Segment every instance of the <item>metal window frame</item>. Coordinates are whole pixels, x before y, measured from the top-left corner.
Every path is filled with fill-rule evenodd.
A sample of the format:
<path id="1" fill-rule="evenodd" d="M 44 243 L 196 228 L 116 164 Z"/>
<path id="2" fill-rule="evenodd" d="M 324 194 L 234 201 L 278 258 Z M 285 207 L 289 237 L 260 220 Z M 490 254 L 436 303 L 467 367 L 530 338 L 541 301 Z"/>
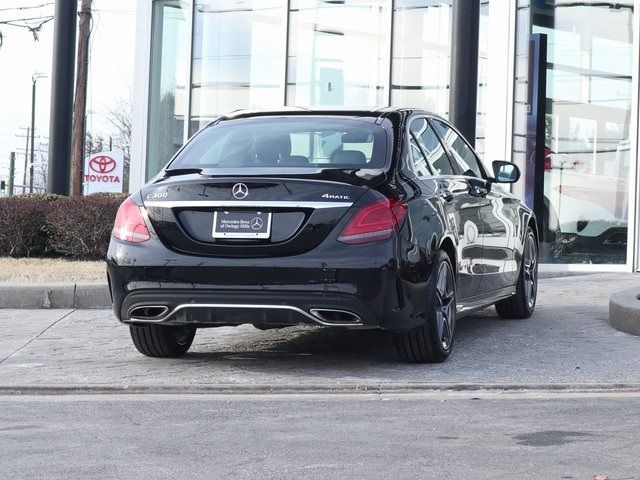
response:
<path id="1" fill-rule="evenodd" d="M 190 137 L 190 128 L 192 112 L 193 68 L 194 63 L 193 55 L 195 39 L 194 34 L 195 13 L 197 0 L 187 0 L 190 7 L 190 21 L 188 27 L 189 42 L 188 53 L 188 69 L 186 91 L 185 99 L 186 103 L 185 108 L 185 117 L 183 139 L 183 145 Z"/>
<path id="2" fill-rule="evenodd" d="M 627 251 L 627 262 L 628 270 L 635 272 L 640 270 L 638 255 L 640 246 L 637 228 L 639 224 L 638 193 L 637 189 L 640 184 L 639 177 L 640 171 L 638 167 L 639 129 L 640 125 L 639 118 L 640 84 L 640 0 L 634 0 L 633 22 L 632 71 L 632 87 L 631 114 L 629 130 L 630 134 L 630 148 L 629 197 Z"/>

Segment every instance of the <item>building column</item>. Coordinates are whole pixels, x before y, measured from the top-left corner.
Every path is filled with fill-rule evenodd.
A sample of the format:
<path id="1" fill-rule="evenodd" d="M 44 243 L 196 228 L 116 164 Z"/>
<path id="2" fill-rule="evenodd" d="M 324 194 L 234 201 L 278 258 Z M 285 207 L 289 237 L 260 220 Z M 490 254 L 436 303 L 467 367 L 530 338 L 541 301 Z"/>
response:
<path id="1" fill-rule="evenodd" d="M 449 112 L 449 119 L 471 144 L 475 146 L 477 102 L 478 67 L 480 0 L 454 0 L 452 11 L 452 41 Z"/>
<path id="2" fill-rule="evenodd" d="M 146 0 L 138 0 L 136 14 L 136 30 L 133 96 L 132 100 L 133 114 L 129 186 L 129 191 L 134 192 L 146 183 L 146 163 L 149 93 L 151 59 L 152 9 L 153 2 Z"/>

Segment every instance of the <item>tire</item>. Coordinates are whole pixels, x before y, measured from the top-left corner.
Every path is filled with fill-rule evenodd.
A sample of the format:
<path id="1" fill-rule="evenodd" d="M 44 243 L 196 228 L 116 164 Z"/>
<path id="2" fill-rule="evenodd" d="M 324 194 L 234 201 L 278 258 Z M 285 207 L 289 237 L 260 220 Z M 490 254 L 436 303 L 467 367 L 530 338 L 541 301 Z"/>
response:
<path id="1" fill-rule="evenodd" d="M 184 355 L 189 349 L 193 341 L 195 334 L 195 328 L 186 326 L 144 325 L 140 326 L 136 325 L 129 326 L 131 337 L 136 348 L 139 352 L 147 356 L 164 358 L 177 357 Z"/>
<path id="2" fill-rule="evenodd" d="M 531 317 L 534 311 L 537 297 L 538 263 L 538 243 L 531 227 L 529 227 L 526 234 L 518 282 L 516 285 L 516 293 L 509 298 L 496 303 L 495 308 L 500 317 L 508 319 L 523 319 Z"/>
<path id="3" fill-rule="evenodd" d="M 404 361 L 412 363 L 439 363 L 445 361 L 451 353 L 453 346 L 456 316 L 456 283 L 451 261 L 446 253 L 440 249 L 436 257 L 432 274 L 427 284 L 426 318 L 424 326 L 407 332 L 394 334 L 396 346 L 399 354 Z"/>

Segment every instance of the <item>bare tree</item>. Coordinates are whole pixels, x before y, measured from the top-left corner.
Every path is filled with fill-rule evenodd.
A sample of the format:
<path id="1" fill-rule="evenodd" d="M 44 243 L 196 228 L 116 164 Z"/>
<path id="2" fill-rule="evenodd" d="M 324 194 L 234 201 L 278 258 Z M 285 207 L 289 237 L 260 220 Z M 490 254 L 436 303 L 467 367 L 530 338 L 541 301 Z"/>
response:
<path id="1" fill-rule="evenodd" d="M 113 107 L 107 111 L 106 118 L 116 130 L 117 134 L 113 139 L 113 145 L 114 149 L 124 151 L 124 173 L 123 184 L 125 191 L 128 191 L 129 183 L 129 178 L 131 151 L 132 119 L 133 113 L 132 102 L 130 97 L 118 99 Z"/>
<path id="2" fill-rule="evenodd" d="M 34 159 L 34 187 L 41 187 L 43 190 L 46 189 L 48 178 L 48 142 L 39 142 L 37 150 L 37 154 Z M 40 192 L 40 189 L 36 190 Z"/>

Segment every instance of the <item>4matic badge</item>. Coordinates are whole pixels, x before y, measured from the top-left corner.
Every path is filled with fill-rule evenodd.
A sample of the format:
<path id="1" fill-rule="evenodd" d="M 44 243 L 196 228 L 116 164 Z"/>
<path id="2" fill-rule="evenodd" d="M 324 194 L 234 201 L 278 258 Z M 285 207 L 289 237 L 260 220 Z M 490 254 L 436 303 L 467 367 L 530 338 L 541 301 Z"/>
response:
<path id="1" fill-rule="evenodd" d="M 322 195 L 322 198 L 330 199 L 345 200 L 350 200 L 350 196 L 346 195 L 338 195 L 326 193 Z"/>

